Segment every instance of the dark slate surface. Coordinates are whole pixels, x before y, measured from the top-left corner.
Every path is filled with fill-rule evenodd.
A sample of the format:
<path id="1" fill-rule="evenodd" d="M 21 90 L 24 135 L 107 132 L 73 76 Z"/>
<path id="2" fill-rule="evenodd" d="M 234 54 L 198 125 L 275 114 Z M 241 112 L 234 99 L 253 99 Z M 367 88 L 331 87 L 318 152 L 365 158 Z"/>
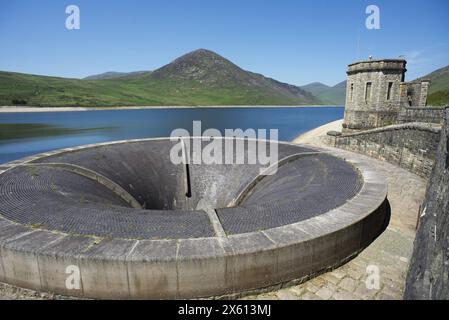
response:
<path id="1" fill-rule="evenodd" d="M 170 150 L 174 143 L 167 140 L 153 140 L 95 147 L 41 159 L 37 162 L 54 162 L 75 164 L 100 173 L 121 186 L 149 210 L 136 210 L 131 208 L 122 199 L 99 183 L 71 172 L 49 167 L 17 167 L 0 175 L 0 214 L 15 222 L 44 229 L 61 231 L 66 233 L 128 239 L 169 239 L 210 237 L 215 235 L 207 214 L 201 208 L 224 208 L 260 173 L 261 165 L 191 165 L 192 198 L 185 198 L 183 166 L 170 162 Z M 326 155 L 311 155 L 281 166 L 277 175 L 265 178 L 254 188 L 252 193 L 244 202 L 242 207 L 216 210 L 227 233 L 243 233 L 293 223 L 325 212 L 342 204 L 360 189 L 361 182 L 352 167 L 342 160 Z M 294 154 L 313 151 L 303 147 L 280 144 L 279 149 L 279 159 Z"/>
<path id="2" fill-rule="evenodd" d="M 201 211 L 188 211 L 176 210 L 172 211 L 138 210 L 127 207 L 126 203 L 109 190 L 93 181 L 73 173 L 46 167 L 37 167 L 33 169 L 26 167 L 17 167 L 0 176 L 0 211 L 3 216 L 13 221 L 23 224 L 44 229 L 60 231 L 73 234 L 92 235 L 107 237 L 136 238 L 178 238 L 212 236 L 213 232 L 207 214 Z"/>
<path id="3" fill-rule="evenodd" d="M 225 231 L 229 234 L 251 232 L 276 227 L 301 221 L 326 212 L 342 205 L 349 199 L 355 196 L 362 186 L 362 181 L 358 174 L 349 164 L 342 160 L 326 155 L 315 155 L 304 157 L 280 167 L 276 175 L 268 176 L 258 183 L 249 197 L 237 208 L 229 208 L 216 210 Z"/>

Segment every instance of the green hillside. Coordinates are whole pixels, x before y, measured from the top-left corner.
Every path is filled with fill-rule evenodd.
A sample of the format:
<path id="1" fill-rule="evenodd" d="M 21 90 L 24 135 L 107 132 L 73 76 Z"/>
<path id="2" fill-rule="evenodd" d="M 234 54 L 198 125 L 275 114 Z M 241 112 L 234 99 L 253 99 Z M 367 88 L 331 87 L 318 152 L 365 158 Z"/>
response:
<path id="1" fill-rule="evenodd" d="M 320 82 L 315 82 L 311 83 L 300 87 L 303 89 L 310 92 L 315 95 L 327 90 L 329 90 L 331 87 L 324 84 Z"/>
<path id="2" fill-rule="evenodd" d="M 434 92 L 429 95 L 428 96 L 427 104 L 431 106 L 444 106 L 449 105 L 449 89 L 445 89 L 447 90 L 442 90 Z"/>
<path id="3" fill-rule="evenodd" d="M 304 105 L 321 103 L 314 96 L 298 87 L 282 83 L 255 73 L 247 72 L 219 55 L 207 50 L 198 50 L 181 57 L 169 64 L 152 72 L 139 72 L 124 74 L 111 73 L 88 79 L 71 79 L 23 74 L 8 72 L 0 72 L 0 105 L 21 105 L 51 107 L 68 106 L 93 107 L 110 106 L 193 105 Z"/>
<path id="4" fill-rule="evenodd" d="M 321 101 L 325 104 L 340 105 L 344 105 L 346 97 L 346 80 L 332 87 L 326 85 L 319 82 L 315 82 L 301 87 L 302 89 L 307 91 L 311 93 L 315 96 Z"/>
<path id="5" fill-rule="evenodd" d="M 445 105 L 449 105 L 449 66 L 445 67 L 437 70 L 419 79 L 429 79 L 431 82 L 427 104 L 430 105 L 440 106 Z"/>
<path id="6" fill-rule="evenodd" d="M 130 77 L 137 76 L 137 75 L 146 73 L 149 71 L 137 71 L 135 72 L 106 72 L 101 74 L 93 75 L 83 78 L 83 80 L 97 80 L 112 79 Z"/>

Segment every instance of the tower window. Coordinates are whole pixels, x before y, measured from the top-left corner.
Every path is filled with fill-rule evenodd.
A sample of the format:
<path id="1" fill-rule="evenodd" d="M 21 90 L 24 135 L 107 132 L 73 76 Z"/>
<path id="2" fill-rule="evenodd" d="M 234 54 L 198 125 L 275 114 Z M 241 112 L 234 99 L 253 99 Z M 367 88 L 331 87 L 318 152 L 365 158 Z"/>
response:
<path id="1" fill-rule="evenodd" d="M 393 82 L 389 82 L 388 84 L 387 95 L 387 100 L 390 100 L 391 98 L 392 89 L 393 85 Z"/>
<path id="2" fill-rule="evenodd" d="M 410 86 L 407 90 L 407 98 L 409 106 L 412 106 L 413 104 L 413 98 L 415 94 L 415 92 L 413 88 L 411 87 Z"/>
<path id="3" fill-rule="evenodd" d="M 354 85 L 352 82 L 350 85 L 349 100 L 351 102 L 353 101 L 353 97 Z"/>
<path id="4" fill-rule="evenodd" d="M 365 101 L 368 102 L 371 100 L 371 96 L 372 82 L 367 82 L 366 84 L 365 97 Z"/>

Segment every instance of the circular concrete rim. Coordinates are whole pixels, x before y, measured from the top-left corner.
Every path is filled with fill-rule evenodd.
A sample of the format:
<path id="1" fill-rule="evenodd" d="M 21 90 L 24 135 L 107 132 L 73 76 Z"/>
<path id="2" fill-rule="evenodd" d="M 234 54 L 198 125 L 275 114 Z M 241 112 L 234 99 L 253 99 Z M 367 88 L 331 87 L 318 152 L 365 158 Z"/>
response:
<path id="1" fill-rule="evenodd" d="M 134 240 L 101 238 L 65 234 L 58 232 L 34 229 L 0 218 L 0 281 L 22 287 L 65 295 L 92 298 L 146 299 L 195 298 L 238 294 L 310 277 L 323 271 L 337 266 L 351 258 L 372 242 L 385 229 L 389 216 L 387 200 L 387 188 L 385 179 L 372 169 L 366 161 L 354 155 L 344 159 L 358 169 L 363 179 L 363 185 L 358 194 L 343 205 L 324 214 L 297 223 L 256 232 L 221 237 L 169 240 Z M 1 166 L 6 169 L 52 155 L 107 145 L 152 140 L 165 140 L 169 138 L 150 138 L 100 143 L 52 151 L 10 162 Z M 80 277 L 79 288 L 71 286 L 67 281 L 79 272 Z M 339 152 L 327 149 L 312 148 L 340 158 Z M 289 143 L 279 142 L 283 144 L 298 145 Z"/>

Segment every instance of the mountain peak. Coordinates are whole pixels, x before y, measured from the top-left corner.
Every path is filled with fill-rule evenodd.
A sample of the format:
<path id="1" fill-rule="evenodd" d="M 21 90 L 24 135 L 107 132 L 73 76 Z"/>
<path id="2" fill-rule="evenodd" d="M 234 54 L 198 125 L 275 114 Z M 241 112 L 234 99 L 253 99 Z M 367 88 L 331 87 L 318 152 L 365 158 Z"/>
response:
<path id="1" fill-rule="evenodd" d="M 306 85 L 300 87 L 302 88 L 309 91 L 313 91 L 315 92 L 329 89 L 330 87 L 320 82 L 313 82 Z"/>
<path id="2" fill-rule="evenodd" d="M 328 87 L 328 86 L 320 82 L 313 82 L 307 85 L 309 85 L 309 86 L 313 85 L 318 86 L 323 86 Z"/>
<path id="3" fill-rule="evenodd" d="M 202 56 L 212 56 L 219 57 L 224 59 L 224 58 L 215 52 L 207 49 L 201 48 L 198 49 L 193 51 L 192 51 L 180 57 L 191 55 Z"/>
<path id="4" fill-rule="evenodd" d="M 178 63 L 198 64 L 206 62 L 213 63 L 221 63 L 225 62 L 231 64 L 233 64 L 232 63 L 220 55 L 212 51 L 205 49 L 198 49 L 183 55 L 174 60 L 171 64 Z"/>
<path id="5" fill-rule="evenodd" d="M 199 49 L 181 56 L 170 63 L 155 71 L 152 76 L 158 78 L 187 79 L 192 80 L 205 81 L 207 82 L 213 79 L 216 80 L 220 77 L 227 77 L 233 74 L 242 72 L 244 71 L 228 60 L 216 53 L 212 51 L 204 49 Z"/>
<path id="6" fill-rule="evenodd" d="M 346 89 L 347 84 L 347 80 L 343 80 L 345 81 L 340 82 L 333 86 L 333 88 L 341 88 Z"/>
<path id="7" fill-rule="evenodd" d="M 198 49 L 182 56 L 152 73 L 151 78 L 164 81 L 168 81 L 174 86 L 184 83 L 191 87 L 199 87 L 222 92 L 244 92 L 245 96 L 255 95 L 259 100 L 261 96 L 271 96 L 273 100 L 280 99 L 286 101 L 307 101 L 307 103 L 317 103 L 317 99 L 311 94 L 303 90 L 298 87 L 279 82 L 261 75 L 246 71 L 242 69 L 230 61 L 215 52 L 205 49 Z"/>

